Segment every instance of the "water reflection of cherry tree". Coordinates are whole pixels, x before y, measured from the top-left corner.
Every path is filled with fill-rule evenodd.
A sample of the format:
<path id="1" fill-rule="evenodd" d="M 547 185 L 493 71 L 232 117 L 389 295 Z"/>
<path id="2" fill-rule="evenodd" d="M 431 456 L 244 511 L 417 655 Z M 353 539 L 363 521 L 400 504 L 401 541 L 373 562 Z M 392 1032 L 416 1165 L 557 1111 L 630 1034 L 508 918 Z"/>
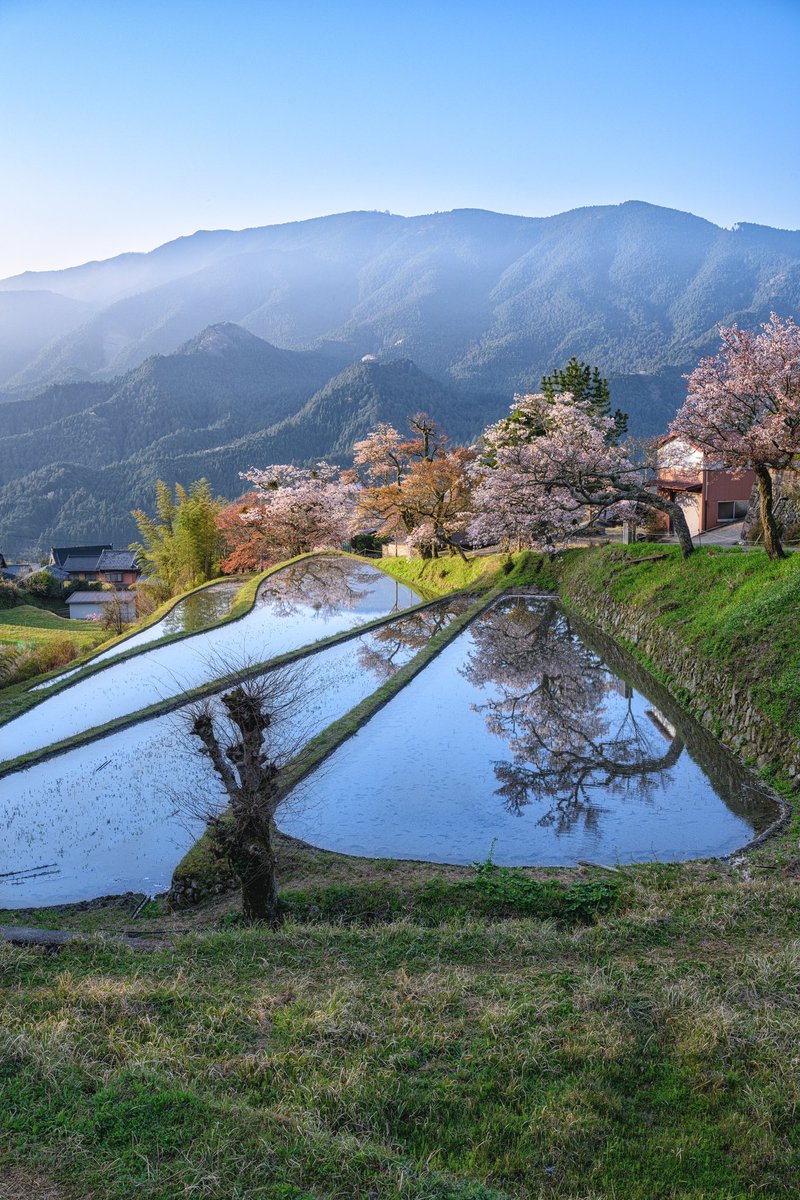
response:
<path id="1" fill-rule="evenodd" d="M 308 559 L 283 569 L 264 583 L 259 594 L 259 603 L 269 605 L 275 616 L 286 617 L 296 614 L 300 609 L 312 608 L 324 618 L 344 609 L 351 609 L 368 596 L 375 581 L 375 569 L 361 566 L 351 559 L 318 557 Z"/>
<path id="2" fill-rule="evenodd" d="M 453 618 L 468 607 L 470 600 L 455 599 L 395 620 L 375 631 L 367 638 L 362 639 L 358 649 L 358 662 L 363 669 L 372 672 L 379 680 L 386 680 L 414 654 L 425 647 L 431 638 L 446 628 Z"/>
<path id="3" fill-rule="evenodd" d="M 489 732 L 507 741 L 513 758 L 493 764 L 506 811 L 519 814 L 535 801 L 548 804 L 537 822 L 565 834 L 580 821 L 588 832 L 596 831 L 602 810 L 602 793 L 648 798 L 683 752 L 683 742 L 652 716 L 645 723 L 634 709 L 632 690 L 610 672 L 594 652 L 575 634 L 568 619 L 553 601 L 532 602 L 522 599 L 490 609 L 472 627 L 474 646 L 462 673 L 474 686 L 491 689 L 493 697 L 472 707 L 484 715 Z"/>

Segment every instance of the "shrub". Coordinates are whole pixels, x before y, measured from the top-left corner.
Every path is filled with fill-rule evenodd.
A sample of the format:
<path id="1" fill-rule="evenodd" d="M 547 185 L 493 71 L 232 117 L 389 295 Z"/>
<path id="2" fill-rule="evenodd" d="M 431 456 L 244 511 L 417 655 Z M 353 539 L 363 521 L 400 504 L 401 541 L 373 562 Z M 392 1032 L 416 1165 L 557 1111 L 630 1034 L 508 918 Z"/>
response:
<path id="1" fill-rule="evenodd" d="M 475 875 L 456 881 L 435 879 L 420 886 L 406 888 L 382 881 L 351 884 L 336 884 L 305 890 L 291 890 L 282 894 L 281 901 L 285 913 L 302 922 L 328 922 L 347 925 L 370 925 L 386 923 L 405 917 L 425 926 L 464 920 L 477 916 L 502 919 L 524 916 L 558 920 L 570 924 L 591 921 L 596 915 L 611 911 L 619 898 L 620 886 L 617 882 L 587 881 L 567 885 L 555 880 L 540 881 L 530 878 L 520 869 L 498 867 L 488 860 L 482 864 L 476 864 Z"/>
<path id="2" fill-rule="evenodd" d="M 69 595 L 78 591 L 100 591 L 104 590 L 109 586 L 100 580 L 79 579 L 75 579 L 67 582 L 64 586 L 65 595 Z"/>
<path id="3" fill-rule="evenodd" d="M 169 598 L 168 590 L 152 581 L 145 582 L 141 580 L 133 588 L 137 618 L 141 619 L 149 616 L 163 603 Z"/>
<path id="4" fill-rule="evenodd" d="M 592 881 L 565 885 L 553 880 L 541 881 L 529 878 L 520 868 L 498 867 L 489 856 L 485 862 L 475 865 L 476 871 L 474 886 L 479 893 L 489 901 L 493 910 L 503 915 L 523 915 L 556 917 L 570 922 L 590 920 L 597 914 L 609 911 L 618 899 L 620 888 L 616 882 Z"/>
<path id="5" fill-rule="evenodd" d="M 14 583 L 6 582 L 0 582 L 0 610 L 13 608 L 23 602 L 19 589 Z"/>
<path id="6" fill-rule="evenodd" d="M 69 638 L 63 637 L 43 645 L 18 647 L 0 646 L 0 687 L 5 687 L 31 679 L 36 676 L 66 665 L 76 657 L 78 649 Z"/>
<path id="7" fill-rule="evenodd" d="M 48 571 L 43 569 L 27 577 L 20 587 L 30 595 L 42 599 L 61 599 L 63 590 L 61 581 Z"/>

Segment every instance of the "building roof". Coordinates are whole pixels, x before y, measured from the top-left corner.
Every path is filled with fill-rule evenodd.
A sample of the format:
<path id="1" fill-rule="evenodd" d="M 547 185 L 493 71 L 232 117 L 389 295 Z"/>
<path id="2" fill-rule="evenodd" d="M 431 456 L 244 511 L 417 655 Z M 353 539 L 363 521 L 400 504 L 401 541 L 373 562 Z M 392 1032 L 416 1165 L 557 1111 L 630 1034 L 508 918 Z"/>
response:
<path id="1" fill-rule="evenodd" d="M 18 579 L 30 574 L 36 573 L 40 568 L 32 564 L 26 563 L 6 563 L 0 567 L 0 569 L 6 579 Z"/>
<path id="2" fill-rule="evenodd" d="M 105 544 L 64 547 L 52 547 L 50 553 L 53 564 L 61 567 L 65 566 L 66 560 L 71 557 L 80 558 L 92 557 L 96 560 L 104 551 L 114 549 L 110 543 Z"/>
<path id="3" fill-rule="evenodd" d="M 63 569 L 68 572 L 95 572 L 98 568 L 99 556 L 69 556 L 63 563 Z"/>
<path id="4" fill-rule="evenodd" d="M 103 604 L 118 600 L 125 603 L 132 603 L 134 598 L 132 592 L 126 591 L 89 590 L 73 592 L 67 599 L 67 604 L 94 604 L 99 603 Z"/>
<path id="5" fill-rule="evenodd" d="M 113 570 L 111 571 L 137 570 L 138 568 L 134 551 L 127 550 L 115 550 L 111 549 L 103 551 L 98 560 L 96 569 L 100 571 Z"/>
<path id="6" fill-rule="evenodd" d="M 676 480 L 659 477 L 652 481 L 652 485 L 663 491 L 684 492 L 702 492 L 702 484 L 695 480 Z"/>

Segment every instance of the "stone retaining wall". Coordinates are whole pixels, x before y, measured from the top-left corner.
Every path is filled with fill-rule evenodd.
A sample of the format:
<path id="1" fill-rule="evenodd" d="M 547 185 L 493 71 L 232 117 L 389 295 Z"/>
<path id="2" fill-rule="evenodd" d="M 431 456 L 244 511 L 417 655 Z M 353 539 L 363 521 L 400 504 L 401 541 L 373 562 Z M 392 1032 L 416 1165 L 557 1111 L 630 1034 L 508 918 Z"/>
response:
<path id="1" fill-rule="evenodd" d="M 610 596 L 567 582 L 564 599 L 604 632 L 645 659 L 650 670 L 656 672 L 671 692 L 696 719 L 746 762 L 758 770 L 770 767 L 800 784 L 800 743 L 772 721 L 760 710 L 748 689 L 737 684 L 725 673 L 703 659 L 647 611 L 615 601 Z"/>

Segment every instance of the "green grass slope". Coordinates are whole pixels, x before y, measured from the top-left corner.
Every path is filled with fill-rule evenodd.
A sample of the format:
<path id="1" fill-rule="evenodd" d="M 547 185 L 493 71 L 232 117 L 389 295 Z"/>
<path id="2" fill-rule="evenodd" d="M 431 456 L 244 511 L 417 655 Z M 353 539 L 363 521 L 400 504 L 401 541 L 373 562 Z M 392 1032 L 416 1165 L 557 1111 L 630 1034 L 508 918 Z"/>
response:
<path id="1" fill-rule="evenodd" d="M 732 681 L 751 690 L 761 709 L 794 735 L 800 737 L 800 556 L 794 554 L 779 562 L 771 562 L 764 553 L 712 548 L 701 549 L 684 562 L 675 546 L 640 546 L 567 552 L 560 574 L 561 585 L 566 593 L 585 586 L 633 609 L 645 609 L 698 655 L 729 674 Z M 655 554 L 664 556 L 654 560 L 638 562 Z"/>
<path id="2" fill-rule="evenodd" d="M 16 645 L 21 642 L 30 645 L 44 644 L 66 637 L 84 652 L 97 646 L 104 638 L 106 631 L 92 623 L 80 623 L 31 605 L 21 605 L 12 609 L 0 609 L 0 644 Z"/>

